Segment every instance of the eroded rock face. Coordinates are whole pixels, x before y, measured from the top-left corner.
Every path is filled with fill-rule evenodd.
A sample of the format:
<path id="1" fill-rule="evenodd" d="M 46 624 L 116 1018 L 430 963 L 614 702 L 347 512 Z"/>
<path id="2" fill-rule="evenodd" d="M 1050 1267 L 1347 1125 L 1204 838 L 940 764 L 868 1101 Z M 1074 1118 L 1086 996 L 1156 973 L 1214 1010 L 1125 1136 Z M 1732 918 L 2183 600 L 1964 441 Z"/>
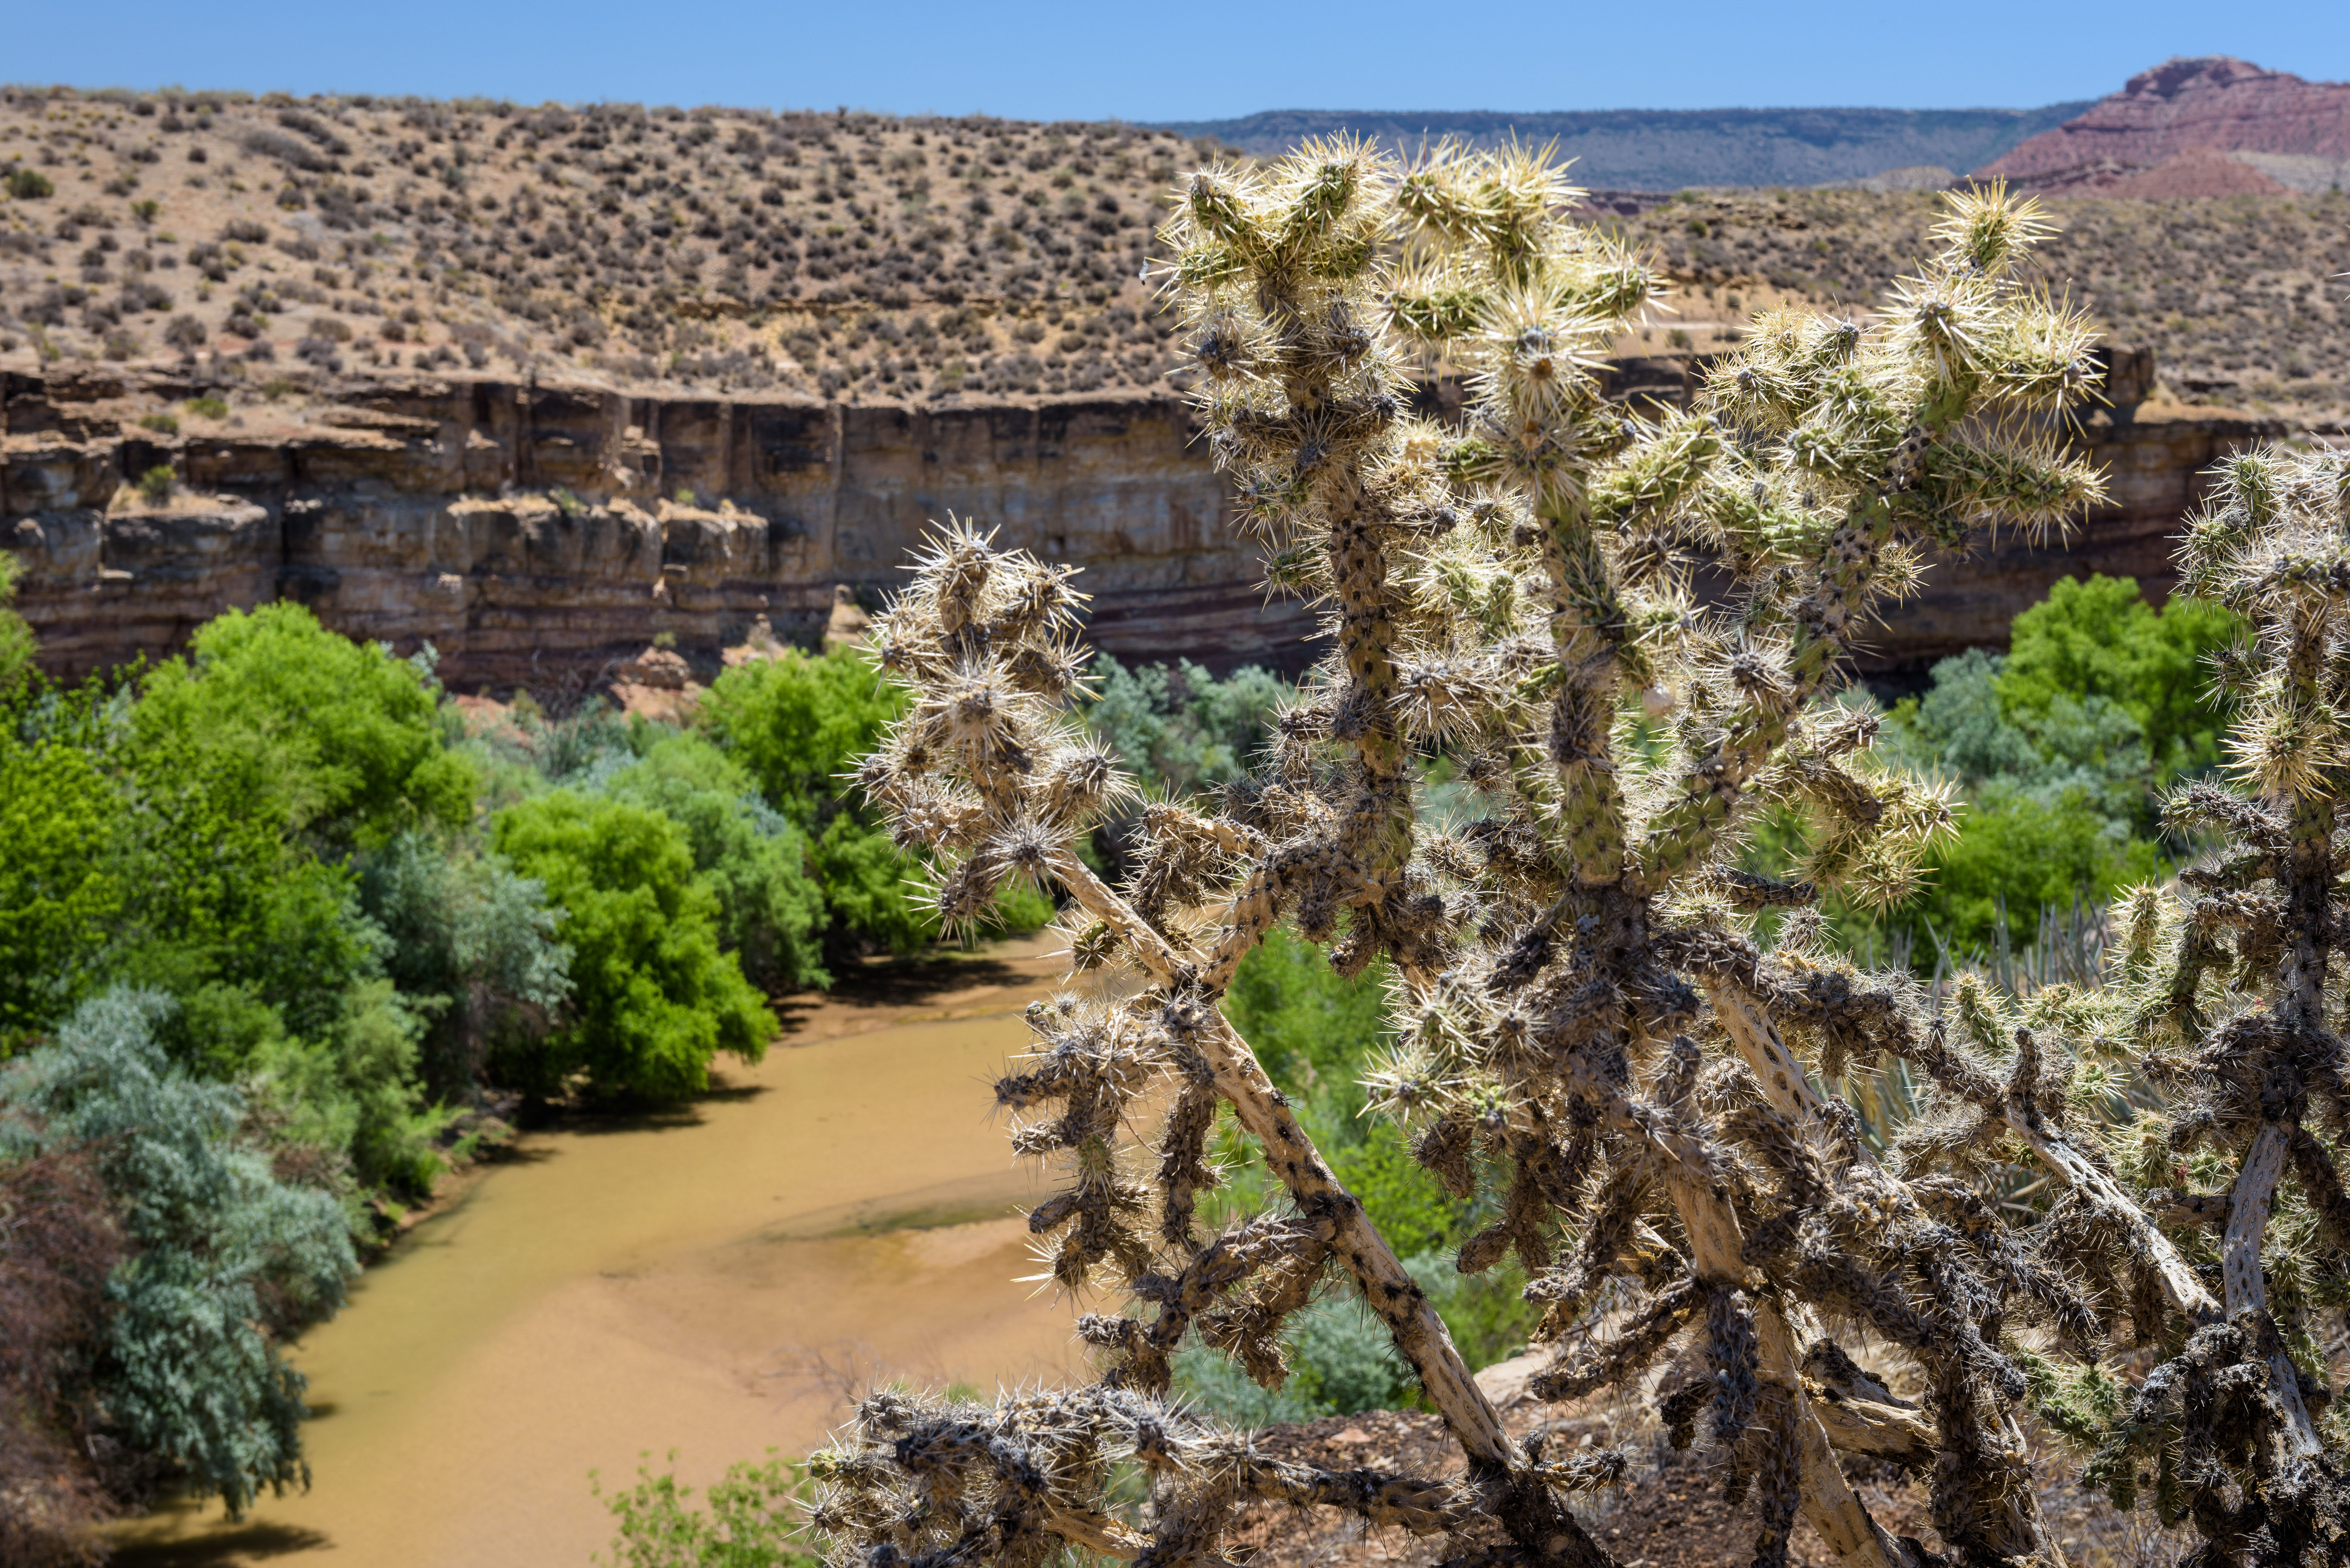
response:
<path id="1" fill-rule="evenodd" d="M 2225 56 L 2171 60 L 2131 78 L 2125 88 L 2071 121 L 2024 140 L 1977 172 L 1979 177 L 2001 177 L 2047 191 L 2148 196 L 2203 195 L 2328 190 L 2350 171 L 2350 83 L 2312 82 Z"/>
<path id="2" fill-rule="evenodd" d="M 140 655 L 167 656 L 212 615 L 282 597 L 309 604 L 330 628 L 410 652 L 430 641 L 451 686 L 584 687 L 650 672 L 629 665 L 663 633 L 691 668 L 714 670 L 725 647 L 775 639 L 806 646 L 853 635 L 857 598 L 888 591 L 930 521 L 952 514 L 999 528 L 1001 542 L 1082 567 L 1095 645 L 1130 661 L 1191 659 L 1219 671 L 1253 661 L 1295 673 L 1315 657 L 1311 609 L 1263 596 L 1256 548 L 1230 527 L 1228 499 L 1179 397 L 1135 394 L 968 407 L 840 406 L 785 400 L 668 400 L 485 379 L 419 379 L 351 387 L 339 403 L 275 414 L 264 404 L 242 410 L 243 423 L 161 437 L 134 420 L 191 389 L 118 375 L 7 379 L 0 534 L 21 565 L 18 605 L 41 635 L 44 662 L 68 679 Z M 2060 550 L 2010 536 L 1969 560 L 1935 562 L 1923 594 L 1897 610 L 1866 660 L 1871 669 L 1914 669 L 1972 645 L 2003 645 L 2009 620 L 2059 576 L 2095 570 L 2137 576 L 2157 597 L 2169 584 L 2170 539 L 2199 494 L 2199 472 L 2229 450 L 2282 431 L 2277 422 L 2208 412 L 2136 413 L 2154 374 L 2148 356 L 2111 355 L 2115 409 L 2089 416 L 2080 434 L 2110 472 L 2115 499 Z M 1613 368 L 1612 392 L 1685 401 L 1692 362 L 1661 358 Z M 183 486 L 168 504 L 137 503 L 123 481 L 168 461 Z"/>
<path id="3" fill-rule="evenodd" d="M 597 680 L 664 632 L 697 659 L 743 639 L 762 616 L 782 639 L 814 645 L 831 621 L 837 584 L 876 594 L 889 587 L 929 523 L 952 514 L 1000 528 L 1003 542 L 1083 567 L 1098 644 L 1121 656 L 1303 667 L 1314 620 L 1302 606 L 1263 606 L 1255 552 L 1226 525 L 1223 492 L 1178 397 L 1132 394 L 960 408 L 832 405 L 786 400 L 664 400 L 484 379 L 423 379 L 350 388 L 340 403 L 275 416 L 265 404 L 240 410 L 244 424 L 166 438 L 137 428 L 136 415 L 190 390 L 126 376 L 56 381 L 8 379 L 0 530 L 22 566 L 18 606 L 42 634 L 44 660 L 64 677 L 178 647 L 193 627 L 225 607 L 294 597 L 338 629 L 408 651 L 430 640 L 452 685 Z M 182 474 L 182 497 L 163 511 L 124 505 L 124 480 L 167 461 Z"/>

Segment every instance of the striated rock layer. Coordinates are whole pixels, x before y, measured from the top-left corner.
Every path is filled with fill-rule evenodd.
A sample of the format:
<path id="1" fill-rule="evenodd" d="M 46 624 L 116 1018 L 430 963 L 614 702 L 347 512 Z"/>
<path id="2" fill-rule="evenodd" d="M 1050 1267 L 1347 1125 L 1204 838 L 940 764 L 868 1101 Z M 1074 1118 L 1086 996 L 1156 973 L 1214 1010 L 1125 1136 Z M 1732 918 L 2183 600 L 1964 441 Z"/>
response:
<path id="1" fill-rule="evenodd" d="M 2100 100 L 2077 118 L 2030 138 L 1977 171 L 1978 177 L 2000 177 L 2051 192 L 2153 196 L 2272 193 L 2290 188 L 2322 192 L 2340 183 L 2350 170 L 2350 83 L 2313 82 L 2224 56 L 2172 59 L 2131 78 L 2123 90 Z"/>
<path id="2" fill-rule="evenodd" d="M 409 652 L 430 641 L 452 687 L 524 685 L 556 693 L 602 682 L 663 631 L 702 670 L 764 618 L 778 637 L 813 646 L 823 634 L 838 584 L 886 592 L 931 520 L 954 514 L 999 527 L 1005 543 L 1083 567 L 1096 644 L 1125 659 L 1192 659 L 1219 670 L 1252 661 L 1295 672 L 1314 657 L 1312 609 L 1263 598 L 1255 549 L 1228 526 L 1228 499 L 1179 397 L 1135 393 L 966 406 L 845 405 L 757 397 L 670 399 L 487 379 L 429 378 L 346 386 L 334 402 L 257 404 L 165 434 L 138 423 L 189 394 L 166 371 L 6 378 L 0 530 L 19 565 L 18 606 L 40 633 L 44 662 L 61 678 L 172 650 L 220 610 L 288 597 L 310 605 L 329 627 Z M 1971 559 L 1935 565 L 1927 592 L 1896 613 L 1868 660 L 1877 670 L 1912 669 L 1970 646 L 2003 644 L 2009 619 L 2059 576 L 2097 570 L 2138 576 L 2157 597 L 2169 585 L 2169 539 L 2198 493 L 2198 472 L 2231 447 L 2282 431 L 2276 423 L 2208 411 L 2136 410 L 2153 375 L 2147 355 L 2116 356 L 2116 402 L 2081 425 L 2081 437 L 2112 472 L 2116 501 L 2059 550 L 2012 537 Z M 1610 373 L 1616 393 L 1678 403 L 1690 386 L 1688 358 L 1620 362 Z M 128 482 L 168 463 L 180 478 L 175 494 L 151 501 Z"/>
<path id="3" fill-rule="evenodd" d="M 65 676 L 173 649 L 213 613 L 284 596 L 311 605 L 328 626 L 406 650 L 432 641 L 452 684 L 593 680 L 662 631 L 705 658 L 765 617 L 779 637 L 812 644 L 822 632 L 839 583 L 886 589 L 931 521 L 955 514 L 1001 527 L 1004 542 L 1084 567 L 1098 642 L 1119 655 L 1303 666 L 1313 617 L 1300 606 L 1263 607 L 1253 553 L 1224 525 L 1222 493 L 1179 398 L 1125 393 L 1022 404 L 920 408 L 752 398 L 663 400 L 484 379 L 425 379 L 360 386 L 335 404 L 273 417 L 267 404 L 241 410 L 242 428 L 191 421 L 187 434 L 163 439 L 135 423 L 140 412 L 186 392 L 164 380 L 8 379 L 0 530 L 19 557 L 19 607 L 41 633 L 45 662 Z M 150 504 L 124 482 L 170 462 L 182 486 L 167 503 Z"/>

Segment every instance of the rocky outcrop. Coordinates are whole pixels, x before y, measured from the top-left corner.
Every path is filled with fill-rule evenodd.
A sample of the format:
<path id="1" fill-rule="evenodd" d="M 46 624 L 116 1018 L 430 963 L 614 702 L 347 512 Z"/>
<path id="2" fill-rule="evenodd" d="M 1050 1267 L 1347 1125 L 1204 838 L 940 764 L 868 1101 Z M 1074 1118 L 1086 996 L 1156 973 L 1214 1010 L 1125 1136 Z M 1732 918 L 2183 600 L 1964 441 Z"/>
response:
<path id="1" fill-rule="evenodd" d="M 847 405 L 762 398 L 652 400 L 608 390 L 451 377 L 369 383 L 296 410 L 260 403 L 166 436 L 139 426 L 192 390 L 165 377 L 8 378 L 0 525 L 21 566 L 18 605 L 42 635 L 45 661 L 63 676 L 175 649 L 192 628 L 224 607 L 296 597 L 337 628 L 409 650 L 430 640 L 453 686 L 598 680 L 659 636 L 706 661 L 764 617 L 778 637 L 812 645 L 826 629 L 839 583 L 879 594 L 932 522 L 955 514 L 999 528 L 1005 542 L 1084 568 L 1097 642 L 1119 655 L 1301 666 L 1313 618 L 1299 606 L 1264 606 L 1253 552 L 1224 526 L 1223 494 L 1179 398 L 1134 394 L 972 406 Z M 125 482 L 167 462 L 179 472 L 179 493 L 151 504 Z"/>
<path id="2" fill-rule="evenodd" d="M 2122 91 L 2102 99 L 2076 119 L 2032 137 L 1977 171 L 1978 177 L 2000 177 L 2054 192 L 2172 196 L 2273 192 L 2287 189 L 2325 192 L 2350 175 L 2350 83 L 2313 82 L 2227 57 L 2173 59 L 2131 78 Z"/>
<path id="3" fill-rule="evenodd" d="M 1083 568 L 1094 642 L 1120 658 L 1299 669 L 1312 658 L 1313 611 L 1262 595 L 1255 550 L 1229 526 L 1227 497 L 1180 398 L 1140 394 L 969 405 L 828 404 L 778 398 L 653 399 L 614 390 L 453 377 L 365 383 L 297 405 L 263 402 L 168 433 L 142 426 L 192 391 L 166 374 L 89 373 L 7 379 L 0 459 L 0 535 L 20 564 L 18 605 L 41 634 L 44 661 L 61 677 L 175 650 L 195 627 L 227 607 L 297 598 L 335 628 L 409 652 L 430 641 L 452 688 L 526 685 L 550 692 L 617 680 L 654 691 L 717 667 L 727 646 L 854 636 L 855 597 L 885 592 L 931 523 L 954 514 L 1000 529 L 1003 541 Z M 2214 410 L 2139 408 L 2154 379 L 2148 355 L 2111 354 L 2114 406 L 2083 419 L 2076 434 L 2111 473 L 2115 504 L 2085 519 L 2064 549 L 2009 536 L 1968 560 L 1937 562 L 1923 593 L 1898 610 L 1867 657 L 1874 670 L 1912 669 L 1971 645 L 2003 643 L 2008 620 L 2066 573 L 2118 572 L 2167 589 L 2170 543 L 2212 460 L 2282 426 Z M 1607 373 L 1612 394 L 1685 403 L 1698 364 L 1687 357 L 1619 361 Z M 176 494 L 151 501 L 128 481 L 168 463 L 180 478 Z"/>

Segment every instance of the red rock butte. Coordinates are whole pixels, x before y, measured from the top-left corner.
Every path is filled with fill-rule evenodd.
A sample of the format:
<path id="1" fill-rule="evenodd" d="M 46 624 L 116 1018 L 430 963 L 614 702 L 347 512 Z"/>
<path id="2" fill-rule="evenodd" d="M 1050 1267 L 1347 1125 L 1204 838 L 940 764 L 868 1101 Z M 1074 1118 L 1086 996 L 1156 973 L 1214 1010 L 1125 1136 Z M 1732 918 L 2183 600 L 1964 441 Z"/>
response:
<path id="1" fill-rule="evenodd" d="M 2125 88 L 2071 121 L 2029 139 L 1975 172 L 2057 193 L 2144 196 L 2273 194 L 2287 190 L 2323 191 L 2343 183 L 2350 170 L 2350 83 L 2314 82 L 2224 56 L 2172 59 L 2131 78 Z"/>

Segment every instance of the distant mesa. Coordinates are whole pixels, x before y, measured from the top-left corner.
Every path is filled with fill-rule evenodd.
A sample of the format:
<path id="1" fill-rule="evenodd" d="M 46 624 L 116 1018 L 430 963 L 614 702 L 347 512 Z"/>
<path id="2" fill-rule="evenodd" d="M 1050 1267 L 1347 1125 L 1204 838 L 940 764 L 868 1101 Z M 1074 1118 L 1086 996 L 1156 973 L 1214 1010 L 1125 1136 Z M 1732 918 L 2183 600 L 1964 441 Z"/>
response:
<path id="1" fill-rule="evenodd" d="M 1690 187 L 1856 184 L 1894 175 L 1973 169 L 2093 107 L 2085 100 L 2033 109 L 1735 109 L 1690 111 L 1505 112 L 1483 111 L 1270 111 L 1238 119 L 1185 122 L 1160 127 L 1190 137 L 1210 136 L 1257 156 L 1279 155 L 1308 138 L 1349 131 L 1405 151 L 1446 137 L 1484 148 L 1516 140 L 1538 145 L 1555 141 L 1559 156 L 1573 159 L 1575 181 L 1596 191 L 1669 192 Z"/>
<path id="2" fill-rule="evenodd" d="M 1283 153 L 1307 138 L 1354 133 L 1404 151 L 1446 137 L 1483 148 L 1508 142 L 1555 143 L 1581 184 L 1608 195 L 1723 186 L 1829 186 L 1877 191 L 1935 190 L 1967 178 L 2000 177 L 2047 193 L 2158 198 L 2322 192 L 2350 184 L 2350 84 L 2314 82 L 2227 57 L 2173 59 L 2137 76 L 2110 97 L 2032 109 L 1732 109 L 1711 110 L 1502 113 L 1490 111 L 1271 111 L 1237 119 L 1173 123 L 1161 128 L 1191 137 L 1211 136 L 1258 157 Z"/>
<path id="3" fill-rule="evenodd" d="M 2350 183 L 2350 83 L 2314 82 L 2224 56 L 2171 59 L 2130 79 L 2126 86 L 2064 123 L 2030 137 L 1977 170 L 1979 177 L 2000 177 L 2051 193 L 2158 197 L 2321 192 Z"/>

